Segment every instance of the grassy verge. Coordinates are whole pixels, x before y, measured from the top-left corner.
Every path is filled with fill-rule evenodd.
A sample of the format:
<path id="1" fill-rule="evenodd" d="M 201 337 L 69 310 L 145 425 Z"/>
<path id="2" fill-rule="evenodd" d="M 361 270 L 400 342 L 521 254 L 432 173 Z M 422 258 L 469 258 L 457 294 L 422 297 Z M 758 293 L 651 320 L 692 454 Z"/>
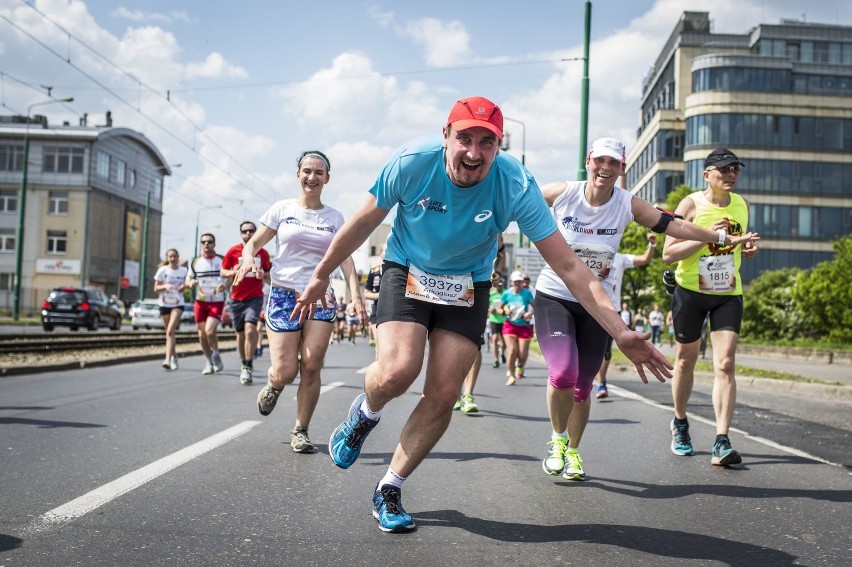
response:
<path id="1" fill-rule="evenodd" d="M 744 376 L 808 383 L 836 386 L 841 385 L 840 383 L 809 378 L 795 374 L 768 370 L 744 366 L 740 365 L 736 365 L 735 372 L 737 376 Z M 611 364 L 632 366 L 632 362 L 619 350 L 613 345 Z M 713 365 L 711 360 L 698 360 L 696 364 L 695 370 L 699 372 L 713 372 Z M 530 350 L 535 352 L 541 354 L 540 348 L 538 342 L 534 339 L 531 343 Z"/>

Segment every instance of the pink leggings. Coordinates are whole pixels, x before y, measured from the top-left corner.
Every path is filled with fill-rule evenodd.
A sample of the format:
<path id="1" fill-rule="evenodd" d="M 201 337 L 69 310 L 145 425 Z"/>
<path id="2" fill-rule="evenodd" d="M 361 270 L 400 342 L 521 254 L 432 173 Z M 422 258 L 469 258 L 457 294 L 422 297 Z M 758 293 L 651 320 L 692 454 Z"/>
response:
<path id="1" fill-rule="evenodd" d="M 593 386 L 595 377 L 603 361 L 608 335 L 595 319 L 589 315 L 579 303 L 547 295 L 539 290 L 536 294 L 534 302 L 538 340 L 548 368 L 549 382 L 554 388 L 562 390 L 573 388 L 575 402 L 582 402 L 588 398 Z"/>

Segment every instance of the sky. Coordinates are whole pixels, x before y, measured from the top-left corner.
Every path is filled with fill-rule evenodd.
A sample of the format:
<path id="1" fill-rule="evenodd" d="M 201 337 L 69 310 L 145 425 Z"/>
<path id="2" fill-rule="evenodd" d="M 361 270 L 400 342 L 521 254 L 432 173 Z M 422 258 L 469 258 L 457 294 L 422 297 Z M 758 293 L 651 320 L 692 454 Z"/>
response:
<path id="1" fill-rule="evenodd" d="M 484 4 L 434 0 L 428 3 L 381 0 L 316 0 L 310 3 L 277 1 L 97 0 L 0 0 L 0 114 L 25 114 L 30 104 L 47 99 L 46 85 L 54 98 L 74 97 L 74 102 L 39 107 L 52 124 L 75 123 L 87 112 L 90 124 L 103 124 L 108 109 L 115 125 L 140 131 L 156 145 L 174 171 L 166 180 L 160 254 L 174 247 L 187 259 L 195 250 L 195 228 L 216 234 L 220 254 L 239 240 L 238 225 L 244 219 L 257 220 L 275 200 L 297 197 L 296 160 L 303 150 L 319 149 L 331 158 L 331 180 L 322 193 L 324 203 L 340 210 L 348 218 L 362 205 L 379 170 L 397 147 L 417 136 L 440 133 L 452 105 L 460 98 L 477 95 L 492 99 L 504 112 L 511 154 L 524 161 L 539 183 L 576 178 L 579 162 L 580 89 L 583 69 L 584 0 L 493 0 Z M 852 2 L 802 4 L 800 0 L 599 0 L 591 2 L 589 141 L 605 136 L 621 137 L 630 152 L 639 124 L 642 81 L 684 11 L 708 11 L 716 33 L 744 33 L 759 23 L 778 24 L 782 18 L 852 25 Z M 365 270 L 366 255 L 358 254 L 355 262 Z"/>

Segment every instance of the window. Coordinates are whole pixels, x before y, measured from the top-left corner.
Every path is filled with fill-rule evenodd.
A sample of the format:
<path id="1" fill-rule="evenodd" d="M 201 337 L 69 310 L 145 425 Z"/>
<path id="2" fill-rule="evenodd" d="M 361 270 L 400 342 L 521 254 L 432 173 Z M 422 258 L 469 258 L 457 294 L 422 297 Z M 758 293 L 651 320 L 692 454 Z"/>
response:
<path id="1" fill-rule="evenodd" d="M 117 164 L 116 171 L 116 183 L 123 188 L 126 184 L 126 163 L 122 160 L 116 160 Z"/>
<path id="2" fill-rule="evenodd" d="M 9 291 L 13 289 L 14 285 L 14 273 L 0 273 L 0 290 Z"/>
<path id="3" fill-rule="evenodd" d="M 109 179 L 109 156 L 106 152 L 98 151 L 96 161 L 96 175 L 103 179 Z"/>
<path id="4" fill-rule="evenodd" d="M 79 147 L 57 146 L 44 146 L 43 151 L 43 171 L 47 173 L 82 173 L 85 152 L 84 148 Z"/>
<path id="5" fill-rule="evenodd" d="M 24 149 L 24 145 L 11 144 L 6 145 L 0 145 L 0 171 L 22 171 Z"/>
<path id="6" fill-rule="evenodd" d="M 67 249 L 67 231 L 53 231 L 49 230 L 47 233 L 47 254 L 65 254 Z"/>
<path id="7" fill-rule="evenodd" d="M 129 173 L 129 186 L 131 189 L 136 187 L 137 176 L 136 171 L 137 170 L 131 170 Z"/>
<path id="8" fill-rule="evenodd" d="M 47 214 L 52 215 L 68 215 L 68 191 L 49 191 L 49 201 Z"/>
<path id="9" fill-rule="evenodd" d="M 16 244 L 15 233 L 15 229 L 0 229 L 0 253 L 15 253 Z"/>
<path id="10" fill-rule="evenodd" d="M 0 213 L 13 213 L 17 212 L 17 191 L 10 189 L 0 190 Z"/>

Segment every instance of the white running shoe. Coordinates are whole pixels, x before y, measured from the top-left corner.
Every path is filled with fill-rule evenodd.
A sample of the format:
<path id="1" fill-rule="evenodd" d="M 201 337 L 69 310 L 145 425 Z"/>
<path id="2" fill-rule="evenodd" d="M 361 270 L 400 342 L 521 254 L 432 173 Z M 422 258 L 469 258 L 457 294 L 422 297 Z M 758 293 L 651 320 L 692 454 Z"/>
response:
<path id="1" fill-rule="evenodd" d="M 214 374 L 215 370 L 213 365 L 212 363 L 208 361 L 205 365 L 202 371 L 202 375 L 209 375 Z"/>
<path id="2" fill-rule="evenodd" d="M 169 360 L 169 366 L 170 370 L 178 370 L 179 366 L 178 364 L 178 360 L 176 356 L 172 356 Z"/>
<path id="3" fill-rule="evenodd" d="M 170 361 L 168 357 L 167 357 L 163 360 L 162 365 L 162 367 L 165 369 L 169 369 L 170 367 Z"/>
<path id="4" fill-rule="evenodd" d="M 224 368 L 223 362 L 222 362 L 220 354 L 218 352 L 214 352 L 211 357 L 212 361 L 212 365 L 215 372 L 221 372 Z"/>
<path id="5" fill-rule="evenodd" d="M 252 384 L 253 380 L 252 375 L 252 369 L 246 366 L 241 366 L 240 379 L 241 384 L 246 385 Z"/>

